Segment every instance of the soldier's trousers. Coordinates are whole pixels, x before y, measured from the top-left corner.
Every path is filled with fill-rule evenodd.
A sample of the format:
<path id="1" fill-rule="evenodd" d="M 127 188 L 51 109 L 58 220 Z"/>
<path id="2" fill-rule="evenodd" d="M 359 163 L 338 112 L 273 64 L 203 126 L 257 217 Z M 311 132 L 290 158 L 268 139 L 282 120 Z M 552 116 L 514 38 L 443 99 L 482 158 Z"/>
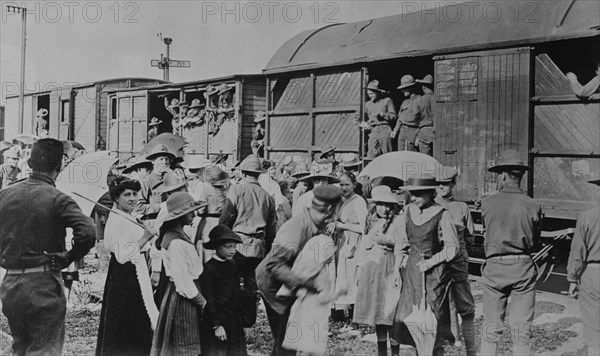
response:
<path id="1" fill-rule="evenodd" d="M 595 263 L 593 264 L 588 264 L 581 277 L 579 288 L 579 295 L 580 311 L 583 324 L 583 338 L 588 347 L 588 355 L 600 355 L 600 264 Z"/>
<path id="2" fill-rule="evenodd" d="M 418 152 L 419 150 L 416 145 L 416 141 L 419 130 L 417 127 L 411 127 L 404 125 L 402 125 L 399 132 L 398 139 L 398 151 L 411 151 Z"/>
<path id="3" fill-rule="evenodd" d="M 391 129 L 389 125 L 380 125 L 372 128 L 369 134 L 368 143 L 368 156 L 374 158 L 380 155 L 385 153 L 392 152 L 392 146 Z"/>
<path id="4" fill-rule="evenodd" d="M 62 355 L 65 330 L 66 302 L 62 277 L 60 272 L 34 272 L 36 273 L 12 274 L 6 275 L 0 287 L 0 297 L 2 301 L 2 310 L 7 318 L 13 339 L 13 355 Z"/>
<path id="5" fill-rule="evenodd" d="M 482 279 L 484 287 L 483 294 L 483 323 L 481 329 L 481 348 L 480 355 L 496 355 L 496 349 L 504 324 L 506 314 L 508 297 L 511 297 L 510 325 L 513 342 L 513 355 L 532 356 L 530 345 L 530 330 L 534 315 L 535 299 L 535 286 L 537 274 L 536 266 L 529 256 L 521 255 L 510 255 L 512 256 L 493 257 L 487 259 L 482 272 Z"/>

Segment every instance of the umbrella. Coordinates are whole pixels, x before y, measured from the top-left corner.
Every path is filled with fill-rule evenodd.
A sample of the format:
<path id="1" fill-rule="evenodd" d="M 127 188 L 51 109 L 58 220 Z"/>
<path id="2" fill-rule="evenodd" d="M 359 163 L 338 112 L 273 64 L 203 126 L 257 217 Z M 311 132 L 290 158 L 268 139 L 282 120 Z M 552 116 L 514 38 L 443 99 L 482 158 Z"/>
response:
<path id="1" fill-rule="evenodd" d="M 431 306 L 426 303 L 426 295 L 425 272 L 422 272 L 422 296 L 420 305 L 413 305 L 413 311 L 404 321 L 410 332 L 417 349 L 418 354 L 419 356 L 432 355 L 436 337 L 437 327 L 437 321 L 436 317 L 431 309 Z"/>
<path id="2" fill-rule="evenodd" d="M 364 168 L 358 177 L 367 176 L 371 179 L 378 177 L 394 177 L 406 181 L 409 176 L 422 175 L 426 174 L 435 175 L 436 170 L 441 166 L 439 162 L 432 157 L 423 153 L 408 151 L 399 151 L 384 154 L 376 158 Z"/>
<path id="3" fill-rule="evenodd" d="M 35 141 L 39 139 L 39 137 L 31 134 L 19 134 L 13 139 L 19 141 L 26 145 L 32 145 Z"/>
<path id="4" fill-rule="evenodd" d="M 97 151 L 80 156 L 69 163 L 63 170 L 56 181 L 56 188 L 70 195 L 78 204 L 85 215 L 90 215 L 95 204 L 89 201 L 97 202 L 102 195 L 108 191 L 107 178 L 113 166 L 118 160 L 117 156 L 111 155 L 109 151 Z M 88 198 L 89 200 L 83 199 L 81 196 Z"/>
<path id="5" fill-rule="evenodd" d="M 153 147 L 157 145 L 162 144 L 166 146 L 169 152 L 173 153 L 177 156 L 183 157 L 183 148 L 187 143 L 184 137 L 170 133 L 162 133 L 154 138 L 147 144 L 143 147 L 142 153 L 149 154 Z"/>
<path id="6" fill-rule="evenodd" d="M 69 140 L 67 140 L 62 142 L 64 143 L 66 142 L 68 146 L 68 148 L 74 148 L 80 150 L 86 150 L 84 146 L 79 143 L 75 141 Z"/>

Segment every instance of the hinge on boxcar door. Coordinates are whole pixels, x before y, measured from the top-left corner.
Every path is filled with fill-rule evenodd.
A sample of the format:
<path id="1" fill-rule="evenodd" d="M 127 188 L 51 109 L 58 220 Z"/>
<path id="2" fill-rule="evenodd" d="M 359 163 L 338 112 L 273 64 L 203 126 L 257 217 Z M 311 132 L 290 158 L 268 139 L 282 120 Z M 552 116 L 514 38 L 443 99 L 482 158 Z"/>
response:
<path id="1" fill-rule="evenodd" d="M 457 150 L 453 149 L 451 150 L 444 150 L 444 153 L 447 154 L 453 154 L 457 153 Z"/>

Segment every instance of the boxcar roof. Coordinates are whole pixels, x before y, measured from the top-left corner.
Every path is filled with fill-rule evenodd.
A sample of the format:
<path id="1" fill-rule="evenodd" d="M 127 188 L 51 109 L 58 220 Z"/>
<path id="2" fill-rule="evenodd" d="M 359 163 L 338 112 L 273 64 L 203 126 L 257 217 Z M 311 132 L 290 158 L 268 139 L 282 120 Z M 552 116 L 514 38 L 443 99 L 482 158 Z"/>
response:
<path id="1" fill-rule="evenodd" d="M 513 46 L 571 38 L 598 35 L 600 27 L 600 6 L 597 0 L 543 0 L 521 1 L 484 1 L 460 3 L 423 11 L 407 11 L 403 14 L 351 23 L 329 25 L 319 29 L 302 32 L 284 43 L 271 59 L 263 71 L 267 74 L 373 61 L 400 57 L 428 55 Z"/>

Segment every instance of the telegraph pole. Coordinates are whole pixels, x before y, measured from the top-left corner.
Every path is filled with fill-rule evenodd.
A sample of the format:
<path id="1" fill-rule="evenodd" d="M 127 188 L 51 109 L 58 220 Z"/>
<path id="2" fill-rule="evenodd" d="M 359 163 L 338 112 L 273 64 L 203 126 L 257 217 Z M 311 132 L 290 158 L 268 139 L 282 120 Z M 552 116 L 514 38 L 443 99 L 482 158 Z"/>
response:
<path id="1" fill-rule="evenodd" d="M 169 73 L 170 49 L 170 45 L 172 42 L 172 38 L 165 37 L 163 40 L 166 46 L 166 58 L 163 58 L 163 80 L 167 82 L 169 81 Z"/>
<path id="2" fill-rule="evenodd" d="M 169 81 L 169 71 L 170 67 L 174 67 L 191 68 L 191 62 L 186 60 L 172 60 L 170 57 L 170 46 L 174 39 L 167 37 L 163 38 L 161 33 L 156 35 L 165 43 L 166 47 L 166 56 L 161 55 L 161 60 L 151 60 L 151 67 L 157 67 L 163 70 L 163 80 L 167 82 Z"/>
<path id="3" fill-rule="evenodd" d="M 21 49 L 21 63 L 20 82 L 19 105 L 19 133 L 23 133 L 24 121 L 24 98 L 25 76 L 25 67 L 26 45 L 26 21 L 27 9 L 23 7 L 19 7 L 11 5 L 7 5 L 7 11 L 10 13 L 21 13 L 22 28 Z"/>

